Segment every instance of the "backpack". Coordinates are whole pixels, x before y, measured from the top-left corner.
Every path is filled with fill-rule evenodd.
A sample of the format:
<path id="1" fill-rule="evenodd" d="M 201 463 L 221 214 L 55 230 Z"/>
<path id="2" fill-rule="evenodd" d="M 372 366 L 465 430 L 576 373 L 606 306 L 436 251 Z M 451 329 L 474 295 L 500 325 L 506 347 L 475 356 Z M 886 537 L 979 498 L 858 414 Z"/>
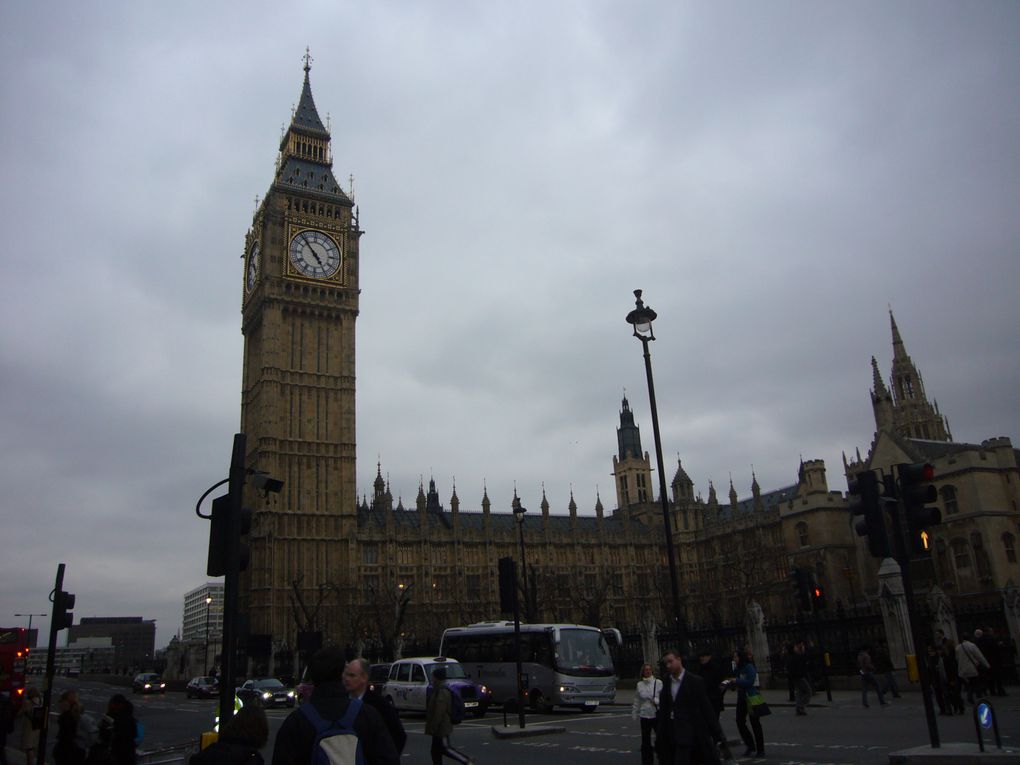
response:
<path id="1" fill-rule="evenodd" d="M 365 765 L 363 749 L 357 733 L 354 728 L 354 722 L 362 707 L 362 699 L 351 699 L 346 712 L 339 720 L 327 721 L 318 712 L 311 703 L 304 703 L 299 710 L 315 728 L 316 736 L 313 744 L 311 765 Z"/>
<path id="2" fill-rule="evenodd" d="M 464 702 L 459 692 L 452 688 L 449 688 L 451 696 L 450 717 L 452 725 L 459 725 L 466 717 L 466 711 Z"/>
<path id="3" fill-rule="evenodd" d="M 94 718 L 87 714 L 83 714 L 78 722 L 74 739 L 74 745 L 83 750 L 87 753 L 98 741 L 98 727 Z"/>

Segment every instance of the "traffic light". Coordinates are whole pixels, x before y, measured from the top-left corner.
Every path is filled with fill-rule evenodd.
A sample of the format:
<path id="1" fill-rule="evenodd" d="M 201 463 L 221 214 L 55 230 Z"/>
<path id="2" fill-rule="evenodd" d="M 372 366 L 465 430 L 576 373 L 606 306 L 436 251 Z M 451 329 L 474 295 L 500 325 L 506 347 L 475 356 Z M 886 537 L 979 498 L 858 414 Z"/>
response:
<path id="1" fill-rule="evenodd" d="M 252 513 L 249 508 L 243 507 L 240 510 L 239 537 L 245 537 L 250 533 L 252 521 Z M 238 571 L 244 571 L 248 568 L 250 560 L 250 549 L 247 543 L 239 541 L 238 546 Z"/>
<path id="2" fill-rule="evenodd" d="M 851 523 L 858 536 L 867 537 L 869 553 L 878 558 L 890 557 L 890 545 L 884 517 L 883 492 L 880 492 L 878 477 L 873 471 L 864 471 L 848 479 L 848 495 L 854 498 L 850 505 Z"/>
<path id="3" fill-rule="evenodd" d="M 74 608 L 76 598 L 74 594 L 60 590 L 54 591 L 53 629 L 57 630 L 69 628 L 73 625 L 73 614 L 70 609 Z"/>
<path id="4" fill-rule="evenodd" d="M 515 610 L 516 588 L 516 568 L 514 559 L 510 557 L 503 557 L 498 560 L 499 586 L 500 612 L 511 615 Z"/>
<path id="5" fill-rule="evenodd" d="M 211 511 L 210 530 L 207 567 L 207 575 L 213 577 L 224 576 L 228 569 L 228 544 L 230 536 L 230 495 L 224 495 L 213 500 Z"/>
<path id="6" fill-rule="evenodd" d="M 813 609 L 817 612 L 825 609 L 827 605 L 826 596 L 824 588 L 821 584 L 816 582 L 811 589 L 811 596 Z"/>
<path id="7" fill-rule="evenodd" d="M 942 517 L 939 508 L 926 506 L 937 501 L 938 495 L 936 488 L 931 482 L 934 478 L 934 469 L 932 465 L 925 463 L 903 464 L 897 465 L 900 485 L 900 494 L 906 519 L 908 533 L 907 552 L 915 556 L 930 556 L 930 528 L 941 523 Z"/>
<path id="8" fill-rule="evenodd" d="M 812 607 L 812 578 L 810 570 L 803 568 L 794 568 L 789 574 L 794 594 L 796 606 L 799 611 L 810 612 Z"/>

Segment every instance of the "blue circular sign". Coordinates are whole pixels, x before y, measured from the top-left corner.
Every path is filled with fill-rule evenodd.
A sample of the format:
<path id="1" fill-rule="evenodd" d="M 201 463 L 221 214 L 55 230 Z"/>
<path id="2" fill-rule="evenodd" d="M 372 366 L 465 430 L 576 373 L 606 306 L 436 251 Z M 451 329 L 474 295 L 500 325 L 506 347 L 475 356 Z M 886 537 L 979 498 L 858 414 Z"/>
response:
<path id="1" fill-rule="evenodd" d="M 993 722 L 993 714 L 991 708 L 985 703 L 980 703 L 977 708 L 977 714 L 978 720 L 981 726 L 986 729 L 991 729 Z"/>

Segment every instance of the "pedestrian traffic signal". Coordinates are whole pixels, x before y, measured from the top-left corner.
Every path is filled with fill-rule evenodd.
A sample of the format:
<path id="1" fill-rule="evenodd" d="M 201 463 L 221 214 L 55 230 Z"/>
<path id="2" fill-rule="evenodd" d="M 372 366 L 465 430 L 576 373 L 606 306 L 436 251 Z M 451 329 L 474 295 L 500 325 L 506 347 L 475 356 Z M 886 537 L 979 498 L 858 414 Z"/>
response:
<path id="1" fill-rule="evenodd" d="M 908 533 L 908 553 L 913 556 L 930 556 L 930 528 L 941 523 L 942 517 L 940 509 L 927 505 L 937 501 L 938 493 L 932 482 L 935 476 L 934 466 L 925 463 L 903 464 L 897 466 L 899 481 L 900 496 L 906 518 Z"/>
<path id="2" fill-rule="evenodd" d="M 879 488 L 879 482 L 876 473 L 869 471 L 864 471 L 848 478 L 848 496 L 852 497 L 850 504 L 850 520 L 857 535 L 867 537 L 869 553 L 878 558 L 890 557 L 890 546 L 885 521 L 883 495 Z"/>
<path id="3" fill-rule="evenodd" d="M 801 568 L 794 568 L 790 573 L 790 578 L 793 589 L 796 606 L 799 611 L 810 612 L 812 608 L 812 576 L 809 569 Z"/>
<path id="4" fill-rule="evenodd" d="M 825 590 L 822 585 L 816 582 L 811 590 L 812 608 L 817 612 L 825 609 L 827 605 Z"/>
<path id="5" fill-rule="evenodd" d="M 69 610 L 74 608 L 76 598 L 74 594 L 59 590 L 54 592 L 53 605 L 54 603 L 53 617 L 53 629 L 57 630 L 69 628 L 73 625 L 73 613 Z"/>

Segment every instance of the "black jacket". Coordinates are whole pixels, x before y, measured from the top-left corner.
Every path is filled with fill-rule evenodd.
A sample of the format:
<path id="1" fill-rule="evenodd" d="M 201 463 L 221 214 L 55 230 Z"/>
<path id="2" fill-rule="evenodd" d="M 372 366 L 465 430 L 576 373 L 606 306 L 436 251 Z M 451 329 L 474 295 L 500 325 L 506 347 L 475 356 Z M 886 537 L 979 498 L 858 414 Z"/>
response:
<path id="1" fill-rule="evenodd" d="M 397 751 L 398 755 L 402 754 L 407 739 L 407 735 L 399 718 L 398 712 L 392 702 L 383 697 L 375 690 L 367 689 L 362 699 L 365 704 L 371 706 L 377 710 L 381 717 Z"/>
<path id="2" fill-rule="evenodd" d="M 276 736 L 272 760 L 272 765 L 306 765 L 310 762 L 316 735 L 314 727 L 298 708 L 285 719 Z M 369 704 L 365 704 L 355 719 L 354 727 L 360 741 L 368 765 L 398 765 L 400 758 L 379 712 Z M 334 681 L 317 683 L 309 702 L 325 720 L 338 720 L 344 715 L 350 702 L 342 683 Z"/>
<path id="3" fill-rule="evenodd" d="M 188 765 L 264 765 L 264 760 L 257 748 L 251 745 L 224 737 L 192 756 Z"/>
<path id="4" fill-rule="evenodd" d="M 719 763 L 718 750 L 715 742 L 722 741 L 723 737 L 715 710 L 711 707 L 702 678 L 688 670 L 683 673 L 683 680 L 674 701 L 671 690 L 672 678 L 667 676 L 663 681 L 663 688 L 660 695 L 659 712 L 657 720 L 657 734 L 663 748 L 688 747 L 692 750 L 692 760 L 696 762 Z"/>

